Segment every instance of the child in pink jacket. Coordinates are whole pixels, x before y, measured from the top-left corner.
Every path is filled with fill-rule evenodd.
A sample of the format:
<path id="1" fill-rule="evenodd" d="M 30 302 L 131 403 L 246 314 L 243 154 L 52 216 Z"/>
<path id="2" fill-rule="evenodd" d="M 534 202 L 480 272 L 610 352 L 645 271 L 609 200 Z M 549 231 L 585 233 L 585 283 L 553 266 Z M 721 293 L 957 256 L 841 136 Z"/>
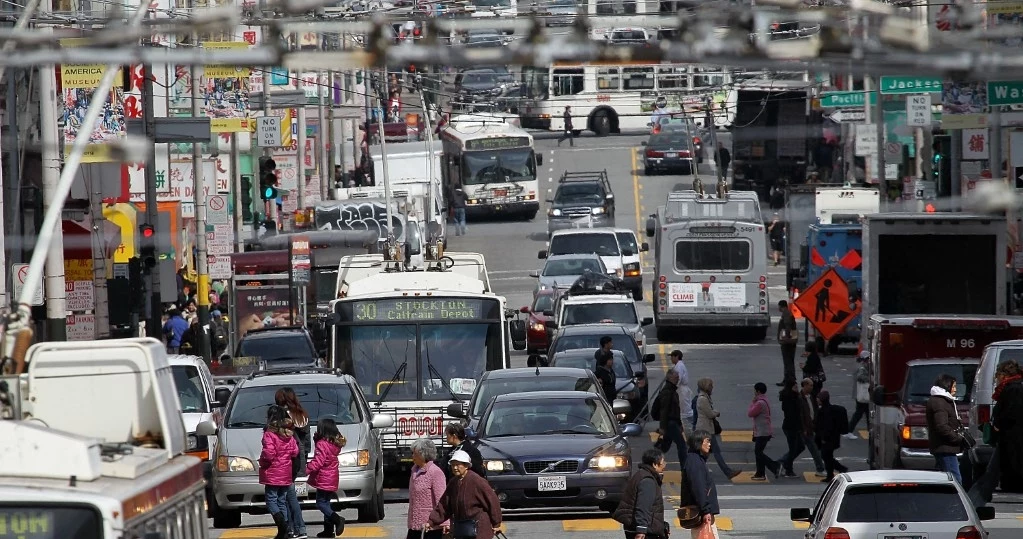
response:
<path id="1" fill-rule="evenodd" d="M 265 488 L 265 499 L 267 507 L 277 527 L 276 539 L 288 539 L 288 513 L 287 494 L 292 481 L 292 460 L 299 452 L 298 444 L 293 435 L 292 424 L 285 408 L 273 404 L 267 410 L 267 424 L 262 439 L 262 450 L 258 461 L 259 469 L 259 481 Z"/>
<path id="2" fill-rule="evenodd" d="M 339 462 L 338 457 L 342 448 L 346 445 L 346 439 L 339 431 L 334 420 L 327 418 L 322 418 L 317 425 L 317 431 L 314 437 L 315 443 L 315 451 L 313 459 L 307 464 L 308 484 L 316 489 L 316 506 L 324 515 L 324 531 L 316 535 L 320 538 L 331 538 L 342 535 L 345 524 L 345 519 L 331 508 L 330 501 L 336 494 L 339 484 Z"/>

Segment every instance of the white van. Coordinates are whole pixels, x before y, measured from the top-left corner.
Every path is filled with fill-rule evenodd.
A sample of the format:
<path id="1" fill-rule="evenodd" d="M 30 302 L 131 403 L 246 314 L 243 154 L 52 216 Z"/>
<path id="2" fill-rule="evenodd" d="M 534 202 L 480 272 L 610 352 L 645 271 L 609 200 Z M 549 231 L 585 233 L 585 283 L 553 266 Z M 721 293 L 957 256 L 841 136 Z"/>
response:
<path id="1" fill-rule="evenodd" d="M 601 257 L 607 270 L 608 274 L 620 278 L 624 278 L 624 263 L 618 239 L 614 229 L 608 228 L 598 229 L 568 229 L 555 231 L 552 235 L 547 250 L 543 250 L 538 253 L 538 259 L 546 259 L 549 255 L 572 254 L 595 254 Z"/>
<path id="2" fill-rule="evenodd" d="M 641 253 L 649 251 L 649 246 L 647 242 L 639 243 L 635 232 L 629 229 L 621 228 L 613 228 L 614 232 L 618 241 L 623 265 L 623 279 L 627 287 L 632 293 L 634 300 L 639 301 L 643 300 L 643 271 Z"/>
<path id="3" fill-rule="evenodd" d="M 991 343 L 985 347 L 977 370 L 970 397 L 970 406 L 968 427 L 978 443 L 976 448 L 978 459 L 985 466 L 993 451 L 993 447 L 984 443 L 981 429 L 982 425 L 990 421 L 993 405 L 994 378 L 998 365 L 1009 360 L 1014 360 L 1023 365 L 1023 340 L 1011 340 Z"/>
<path id="4" fill-rule="evenodd" d="M 204 421 L 217 421 L 222 404 L 216 402 L 213 378 L 211 372 L 202 357 L 189 355 L 169 355 L 168 357 L 181 408 L 182 417 L 187 435 L 187 452 L 207 462 L 213 453 L 216 436 L 199 437 L 195 434 L 197 425 Z"/>

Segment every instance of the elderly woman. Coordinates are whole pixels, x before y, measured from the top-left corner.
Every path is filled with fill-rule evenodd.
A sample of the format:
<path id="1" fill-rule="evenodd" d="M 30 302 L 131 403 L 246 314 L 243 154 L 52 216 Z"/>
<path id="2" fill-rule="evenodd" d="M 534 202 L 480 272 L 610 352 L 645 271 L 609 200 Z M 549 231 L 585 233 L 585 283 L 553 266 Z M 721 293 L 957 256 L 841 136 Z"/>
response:
<path id="1" fill-rule="evenodd" d="M 425 438 L 420 438 L 411 443 L 413 464 L 409 486 L 409 500 L 407 520 L 408 531 L 406 539 L 439 539 L 443 536 L 441 530 L 432 530 L 422 533 L 423 528 L 428 525 L 430 514 L 438 504 L 446 488 L 445 474 L 435 462 L 438 455 L 436 446 L 433 441 Z"/>
<path id="2" fill-rule="evenodd" d="M 429 516 L 428 529 L 442 528 L 444 533 L 449 533 L 455 539 L 492 539 L 499 530 L 502 520 L 501 509 L 496 494 L 487 481 L 471 470 L 471 458 L 466 452 L 458 450 L 453 452 L 449 460 L 449 464 L 455 477 L 448 482 L 445 492 Z"/>

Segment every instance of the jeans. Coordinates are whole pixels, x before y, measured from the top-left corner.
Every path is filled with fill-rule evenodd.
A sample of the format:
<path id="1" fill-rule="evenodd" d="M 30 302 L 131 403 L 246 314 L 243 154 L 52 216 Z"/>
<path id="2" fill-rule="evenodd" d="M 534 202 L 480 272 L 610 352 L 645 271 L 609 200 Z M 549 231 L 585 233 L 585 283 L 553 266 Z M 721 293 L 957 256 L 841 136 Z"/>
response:
<path id="1" fill-rule="evenodd" d="M 711 447 L 712 453 L 717 464 L 721 471 L 727 476 L 732 476 L 733 471 L 727 463 L 723 455 L 721 448 L 722 443 L 719 435 L 713 435 L 711 441 Z"/>
<path id="2" fill-rule="evenodd" d="M 754 438 L 754 451 L 756 467 L 756 471 L 755 475 L 760 477 L 765 476 L 765 469 L 769 469 L 776 474 L 779 472 L 780 467 L 778 463 L 767 457 L 764 451 L 771 438 L 770 436 L 759 436 Z"/>
<path id="3" fill-rule="evenodd" d="M 797 343 L 784 343 L 780 344 L 783 364 L 783 380 L 796 380 L 795 365 L 795 356 L 797 348 Z"/>
<path id="4" fill-rule="evenodd" d="M 854 431 L 861 418 L 866 417 L 867 424 L 869 429 L 869 404 L 857 402 L 856 404 L 856 408 L 853 415 L 850 419 L 849 428 L 850 433 Z"/>
<path id="5" fill-rule="evenodd" d="M 330 501 L 335 494 L 334 492 L 318 489 L 317 488 L 315 496 L 315 502 L 317 509 L 319 509 L 326 519 L 328 518 L 335 513 L 331 507 Z"/>
<path id="6" fill-rule="evenodd" d="M 463 206 L 463 208 L 454 208 L 454 217 L 456 229 L 456 236 L 460 236 L 467 233 L 466 224 L 466 210 Z"/>
<path id="7" fill-rule="evenodd" d="M 783 429 L 787 444 L 788 450 L 779 460 L 787 473 L 793 473 L 793 463 L 795 458 L 802 453 L 805 448 L 805 444 L 803 443 L 801 431 L 789 429 Z"/>
<path id="8" fill-rule="evenodd" d="M 687 452 L 687 447 L 682 432 L 682 426 L 678 423 L 673 421 L 668 423 L 664 436 L 669 442 L 675 445 L 678 456 L 680 466 L 684 471 Z"/>
<path id="9" fill-rule="evenodd" d="M 297 494 L 294 483 L 287 488 L 287 504 L 290 510 L 288 517 L 288 521 L 290 525 L 291 532 L 301 534 L 306 533 L 306 526 L 302 514 L 302 510 L 298 500 Z"/>
<path id="10" fill-rule="evenodd" d="M 837 461 L 834 456 L 836 448 L 832 443 L 824 442 L 821 446 L 821 452 L 828 479 L 833 478 L 835 470 L 841 473 L 844 473 L 849 469 Z"/>
<path id="11" fill-rule="evenodd" d="M 267 509 L 271 514 L 280 513 L 287 519 L 289 511 L 287 500 L 289 487 L 283 486 L 264 485 L 265 499 Z"/>
<path id="12" fill-rule="evenodd" d="M 803 435 L 802 431 L 784 431 L 788 443 L 789 451 L 780 459 L 787 471 L 793 471 L 794 462 L 805 449 L 809 452 L 814 462 L 816 472 L 821 473 L 825 472 L 825 466 L 813 437 Z M 797 439 L 795 444 L 789 437 L 792 433 Z"/>
<path id="13" fill-rule="evenodd" d="M 998 449 L 997 445 L 992 453 L 986 469 L 983 475 L 976 479 L 974 483 L 971 487 L 968 494 L 975 507 L 981 507 L 991 502 L 994 491 L 1000 481 L 1000 467 Z"/>
<path id="14" fill-rule="evenodd" d="M 960 472 L 958 456 L 955 454 L 935 454 L 934 456 L 938 470 L 953 474 L 952 475 L 961 486 L 962 483 L 962 477 Z"/>

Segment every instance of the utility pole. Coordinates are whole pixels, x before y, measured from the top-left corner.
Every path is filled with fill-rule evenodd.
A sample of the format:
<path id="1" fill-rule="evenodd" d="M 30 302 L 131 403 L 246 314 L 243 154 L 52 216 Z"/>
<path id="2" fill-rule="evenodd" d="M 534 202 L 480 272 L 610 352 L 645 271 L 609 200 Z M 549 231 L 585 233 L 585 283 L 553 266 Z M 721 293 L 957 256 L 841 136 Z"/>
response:
<path id="1" fill-rule="evenodd" d="M 92 234 L 91 232 L 93 275 L 93 288 L 95 304 L 94 315 L 94 330 L 96 339 L 105 339 L 110 337 L 109 305 L 109 298 L 107 284 L 106 257 L 106 249 L 103 232 L 106 219 L 103 215 L 102 190 L 102 181 L 98 174 L 87 175 L 89 191 L 89 203 L 92 222 Z M 131 76 L 124 72 L 121 76 Z"/>
<path id="2" fill-rule="evenodd" d="M 264 91 L 263 100 L 263 111 L 265 118 L 272 115 L 270 99 L 270 73 L 268 69 L 262 70 L 262 79 Z M 267 221 L 272 221 L 275 227 L 274 232 L 277 233 L 279 226 L 277 221 L 276 200 L 269 200 L 264 202 L 265 216 Z M 271 148 L 265 147 L 262 150 L 264 156 L 272 156 Z M 254 221 L 253 226 L 254 236 L 258 234 L 258 225 Z"/>
<path id="3" fill-rule="evenodd" d="M 235 252 L 244 252 L 244 240 L 242 236 L 243 214 L 243 210 L 242 203 L 243 199 L 238 138 L 238 133 L 231 133 L 231 153 L 230 158 L 232 174 L 232 189 L 233 195 L 234 232 L 236 245 Z M 254 218 L 252 227 L 257 226 Z"/>
<path id="4" fill-rule="evenodd" d="M 6 286 L 7 282 L 7 264 L 6 247 L 3 243 L 5 229 L 6 213 L 4 203 L 4 191 L 5 187 L 3 179 L 3 167 L 0 165 L 0 308 L 5 307 L 9 305 Z M 17 154 L 18 150 L 15 146 L 10 153 Z M 13 77 L 10 77 L 8 84 L 14 85 Z M 15 107 L 14 111 L 8 113 L 16 115 L 17 111 Z M 18 176 L 14 176 L 16 182 Z"/>
<path id="5" fill-rule="evenodd" d="M 340 163 L 342 173 L 340 177 L 335 177 L 334 172 L 334 168 L 337 163 L 338 148 L 337 135 L 335 125 L 335 110 L 333 104 L 333 100 L 331 95 L 330 104 L 326 113 L 327 129 L 326 131 L 329 143 L 327 147 L 326 163 L 329 163 L 330 176 L 331 180 L 327 184 L 327 193 L 326 200 L 332 200 L 336 199 L 337 182 L 343 182 L 347 172 L 342 159 Z M 344 141 L 344 130 L 342 129 L 340 145 L 343 147 Z M 334 72 L 329 71 L 329 78 L 333 82 Z"/>
<path id="6" fill-rule="evenodd" d="M 206 219 L 206 199 L 202 145 L 197 142 L 192 142 L 192 150 L 193 178 L 194 182 L 193 193 L 195 213 L 196 262 L 197 276 L 197 313 L 200 327 L 203 331 L 199 349 L 202 356 L 208 363 L 211 359 L 210 340 L 207 331 L 210 321 L 209 297 L 210 289 L 207 250 Z M 200 76 L 200 67 L 194 64 L 191 68 L 191 78 L 193 86 L 191 109 L 192 117 L 197 118 L 201 116 L 199 96 L 197 92 Z M 198 34 L 193 34 L 192 42 L 198 44 Z"/>
<path id="7" fill-rule="evenodd" d="M 149 310 L 148 320 L 146 326 L 146 335 L 158 339 L 162 338 L 162 317 L 163 313 L 161 291 L 161 281 L 159 257 L 157 257 L 157 265 L 148 270 Z M 159 226 L 159 217 L 156 187 L 156 171 L 155 152 L 150 152 L 144 170 L 146 210 L 145 222 L 155 228 Z M 147 64 L 143 66 L 142 100 L 143 104 L 143 125 L 146 138 L 150 140 L 155 140 L 154 95 L 154 90 L 152 66 Z M 157 234 L 174 234 L 172 230 L 157 230 Z M 197 81 L 193 80 L 192 85 L 193 93 L 198 89 Z"/>
<path id="8" fill-rule="evenodd" d="M 307 113 L 305 103 L 298 108 L 298 115 L 297 158 L 298 162 L 297 187 L 297 202 L 298 210 L 302 211 L 305 207 L 306 160 L 307 156 L 306 146 L 307 142 Z"/>
<path id="9" fill-rule="evenodd" d="M 56 196 L 61 173 L 61 138 L 58 132 L 56 84 L 56 65 L 42 66 L 39 73 L 40 111 L 40 127 L 42 143 L 42 186 L 44 215 L 51 212 L 51 206 Z M 67 341 L 66 314 L 66 290 L 63 240 L 61 222 L 58 218 L 52 231 L 53 239 L 47 251 L 44 271 L 46 306 L 46 341 Z M 91 133 L 79 132 L 80 136 L 89 137 Z M 54 209 L 59 213 L 61 208 Z"/>
<path id="10" fill-rule="evenodd" d="M 328 200 L 329 187 L 334 181 L 333 167 L 328 165 L 328 158 L 330 153 L 327 149 L 333 142 L 333 130 L 328 124 L 325 105 L 324 101 L 325 97 L 332 98 L 333 88 L 333 82 L 330 71 L 326 71 L 327 83 L 330 87 L 330 92 L 325 92 L 323 84 L 318 84 L 317 107 L 319 127 L 316 152 L 317 166 L 321 169 L 319 190 L 321 200 Z M 323 73 L 318 72 L 317 77 L 322 82 L 320 75 Z"/>

